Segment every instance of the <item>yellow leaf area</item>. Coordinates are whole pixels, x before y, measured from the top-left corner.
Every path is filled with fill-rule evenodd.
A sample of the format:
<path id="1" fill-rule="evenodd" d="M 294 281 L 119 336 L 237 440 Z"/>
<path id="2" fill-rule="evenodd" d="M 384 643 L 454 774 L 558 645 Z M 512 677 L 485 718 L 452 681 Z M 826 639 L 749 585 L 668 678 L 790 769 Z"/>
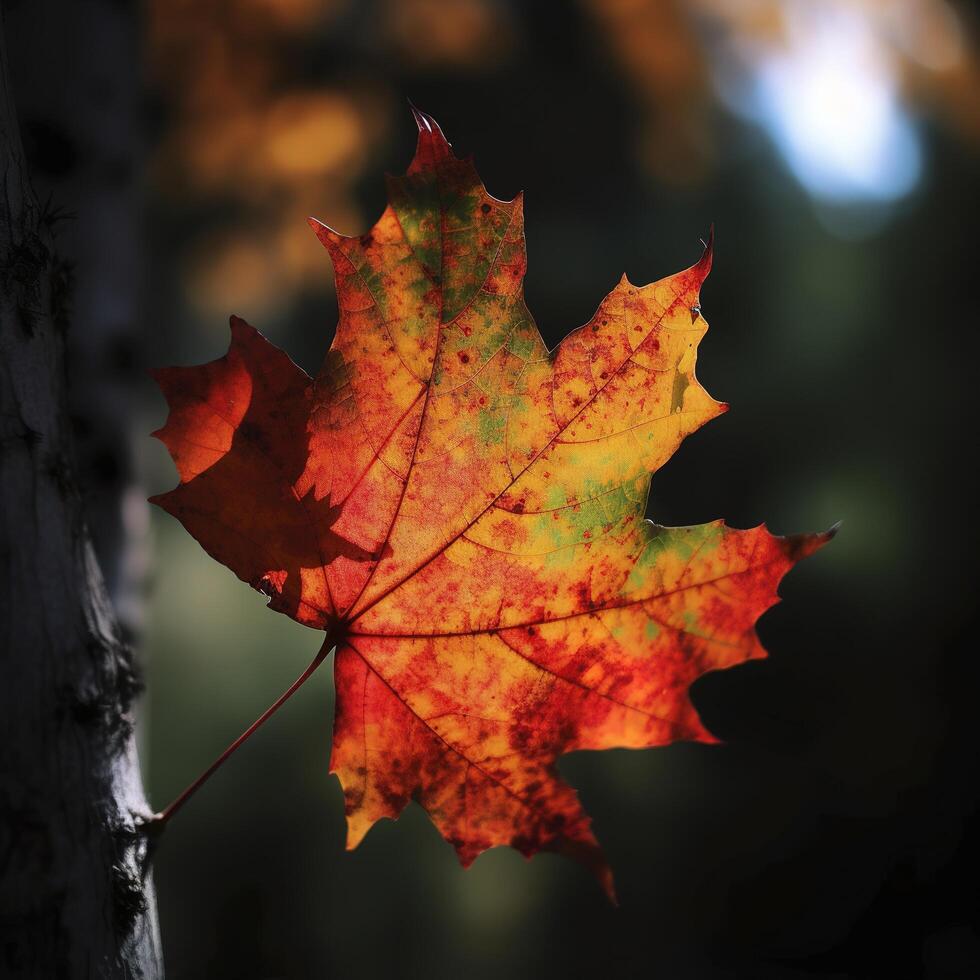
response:
<path id="1" fill-rule="evenodd" d="M 418 800 L 466 865 L 492 845 L 569 854 L 589 866 L 612 896 L 612 877 L 574 790 L 556 772 L 557 757 L 574 750 L 663 745 L 681 739 L 711 741 L 687 695 L 700 674 L 764 655 L 753 628 L 791 564 L 827 541 L 827 534 L 777 538 L 764 529 L 734 530 L 719 522 L 684 528 L 663 528 L 643 519 L 651 475 L 668 460 L 684 437 L 727 408 L 709 397 L 695 377 L 696 348 L 706 329 L 698 294 L 711 263 L 711 246 L 693 268 L 643 287 L 621 280 L 587 323 L 549 353 L 524 302 L 525 246 L 521 198 L 506 203 L 488 195 L 470 161 L 457 159 L 432 117 L 416 111 L 420 141 L 407 175 L 388 179 L 389 205 L 368 234 L 349 238 L 311 220 L 334 263 L 340 312 L 336 336 L 319 375 L 312 380 L 243 321 L 233 318 L 229 354 L 210 365 L 157 372 L 172 409 L 160 436 L 174 455 L 182 483 L 155 500 L 179 519 L 213 556 L 270 597 L 272 607 L 327 633 L 336 650 L 337 705 L 331 766 L 344 787 L 350 848 L 382 817 L 396 818 L 412 798 Z"/>

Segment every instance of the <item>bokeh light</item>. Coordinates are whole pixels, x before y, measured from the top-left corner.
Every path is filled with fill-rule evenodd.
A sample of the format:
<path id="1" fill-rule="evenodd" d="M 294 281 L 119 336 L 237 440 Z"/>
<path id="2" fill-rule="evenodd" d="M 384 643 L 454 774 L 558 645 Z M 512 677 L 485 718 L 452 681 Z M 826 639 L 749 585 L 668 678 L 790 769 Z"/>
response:
<path id="1" fill-rule="evenodd" d="M 823 8 L 819 11 L 797 4 L 788 13 L 788 28 L 784 47 L 759 54 L 754 64 L 755 82 L 752 104 L 746 108 L 768 128 L 797 178 L 816 197 L 833 202 L 886 201 L 905 195 L 914 187 L 921 171 L 919 139 L 899 99 L 897 78 L 875 43 L 867 21 L 852 10 Z"/>

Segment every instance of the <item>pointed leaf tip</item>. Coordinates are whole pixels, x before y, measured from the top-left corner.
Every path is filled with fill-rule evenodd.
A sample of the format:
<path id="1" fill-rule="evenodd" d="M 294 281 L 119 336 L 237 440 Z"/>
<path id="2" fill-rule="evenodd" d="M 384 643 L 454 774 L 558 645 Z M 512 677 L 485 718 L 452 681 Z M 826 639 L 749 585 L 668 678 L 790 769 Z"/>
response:
<path id="1" fill-rule="evenodd" d="M 608 867 L 597 876 L 600 887 L 606 896 L 611 905 L 615 908 L 619 908 L 620 904 L 613 876 L 611 871 Z"/>
<path id="2" fill-rule="evenodd" d="M 346 236 L 341 234 L 319 220 L 313 217 L 308 217 L 307 221 L 319 240 L 327 249 L 331 254 L 340 248 Z"/>
<path id="3" fill-rule="evenodd" d="M 428 134 L 440 136 L 445 143 L 445 137 L 437 121 L 430 115 L 419 108 L 409 99 L 408 103 L 414 118 L 420 134 Z"/>
<path id="4" fill-rule="evenodd" d="M 556 849 L 557 853 L 576 861 L 581 864 L 591 873 L 608 900 L 613 907 L 619 907 L 619 901 L 612 871 L 600 847 L 593 838 L 589 840 L 565 840 Z M 533 853 L 524 855 L 528 858 L 532 857 Z"/>
<path id="5" fill-rule="evenodd" d="M 408 170 L 409 173 L 414 173 L 427 169 L 432 169 L 440 162 L 453 156 L 450 145 L 438 123 L 432 116 L 418 108 L 409 99 L 409 105 L 419 131 L 416 154 Z"/>
<path id="6" fill-rule="evenodd" d="M 231 315 L 229 319 L 231 338 L 229 342 L 228 355 L 237 346 L 240 350 L 252 344 L 257 340 L 264 341 L 264 339 L 259 331 L 245 319 L 236 315 Z"/>
<path id="7" fill-rule="evenodd" d="M 794 563 L 813 554 L 829 542 L 835 536 L 840 525 L 839 522 L 826 532 L 806 534 L 787 535 L 783 538 L 785 554 Z"/>
<path id="8" fill-rule="evenodd" d="M 407 99 L 408 104 L 418 128 L 419 132 L 430 130 L 429 118 L 426 113 L 419 109 L 411 99 Z"/>
<path id="9" fill-rule="evenodd" d="M 710 227 L 707 240 L 702 239 L 703 252 L 701 257 L 693 269 L 702 283 L 706 279 L 711 270 L 713 261 L 714 237 L 714 223 Z"/>

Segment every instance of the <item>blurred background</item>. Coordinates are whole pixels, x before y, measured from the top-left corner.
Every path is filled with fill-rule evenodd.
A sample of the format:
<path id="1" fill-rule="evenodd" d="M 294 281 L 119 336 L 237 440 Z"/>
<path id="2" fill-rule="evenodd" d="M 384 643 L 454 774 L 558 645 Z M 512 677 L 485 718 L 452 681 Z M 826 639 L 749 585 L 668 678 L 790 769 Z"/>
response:
<path id="1" fill-rule="evenodd" d="M 716 266 L 701 295 L 710 330 L 700 350 L 699 379 L 734 410 L 689 439 L 654 482 L 649 514 L 664 525 L 725 520 L 785 533 L 844 524 L 834 544 L 793 572 L 759 630 L 772 658 L 699 680 L 694 701 L 724 745 L 574 754 L 560 767 L 582 796 L 616 874 L 622 907 L 613 910 L 583 869 L 556 857 L 489 851 L 466 873 L 418 807 L 374 828 L 357 852 L 345 853 L 340 786 L 327 774 L 334 689 L 326 668 L 218 774 L 169 827 L 155 866 L 165 958 L 171 978 L 446 977 L 943 978 L 980 976 L 978 768 L 975 554 L 976 438 L 971 422 L 977 359 L 975 220 L 980 210 L 980 20 L 972 6 L 951 0 L 586 0 L 561 4 L 484 0 L 3 0 L 14 86 L 35 183 L 63 257 L 75 423 L 92 524 L 119 610 L 146 666 L 141 725 L 146 784 L 161 808 L 294 679 L 319 647 L 319 636 L 278 615 L 144 498 L 176 483 L 165 449 L 147 436 L 166 415 L 147 368 L 212 360 L 226 350 L 228 314 L 243 315 L 312 374 L 329 344 L 336 318 L 330 262 L 304 221 L 311 214 L 350 234 L 365 231 L 384 207 L 383 173 L 404 171 L 416 140 L 407 98 L 436 116 L 459 154 L 472 152 L 489 191 L 502 199 L 526 191 L 529 306 L 550 345 L 587 318 L 623 272 L 643 284 L 692 264 L 714 222 Z"/>

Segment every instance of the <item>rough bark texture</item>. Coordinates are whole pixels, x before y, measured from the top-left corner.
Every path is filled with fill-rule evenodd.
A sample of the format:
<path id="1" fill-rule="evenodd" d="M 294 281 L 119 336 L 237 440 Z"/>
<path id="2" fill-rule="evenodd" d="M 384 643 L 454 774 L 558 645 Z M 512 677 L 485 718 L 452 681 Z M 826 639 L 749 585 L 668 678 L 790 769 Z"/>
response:
<path id="1" fill-rule="evenodd" d="M 74 482 L 66 395 L 63 300 L 65 288 L 41 211 L 28 183 L 7 75 L 7 61 L 0 38 L 0 767 L 0 975 L 22 977 L 156 977 L 162 974 L 151 883 L 141 875 L 145 845 L 137 822 L 150 811 L 144 798 L 128 711 L 139 686 L 128 647 L 122 640 L 83 521 L 81 501 Z"/>
<path id="2" fill-rule="evenodd" d="M 144 5 L 107 0 L 0 0 L 5 10 L 9 81 L 16 96 L 18 121 L 33 188 L 56 234 L 60 273 L 70 288 L 70 329 L 67 335 L 67 356 L 71 367 L 69 398 L 76 469 L 83 492 L 86 520 L 113 605 L 126 637 L 140 635 L 149 552 L 147 495 L 135 479 L 132 447 L 136 438 L 145 439 L 146 425 L 134 424 L 134 410 L 144 378 L 142 346 L 146 333 L 138 328 L 143 265 L 141 173 L 145 95 L 141 75 Z"/>

